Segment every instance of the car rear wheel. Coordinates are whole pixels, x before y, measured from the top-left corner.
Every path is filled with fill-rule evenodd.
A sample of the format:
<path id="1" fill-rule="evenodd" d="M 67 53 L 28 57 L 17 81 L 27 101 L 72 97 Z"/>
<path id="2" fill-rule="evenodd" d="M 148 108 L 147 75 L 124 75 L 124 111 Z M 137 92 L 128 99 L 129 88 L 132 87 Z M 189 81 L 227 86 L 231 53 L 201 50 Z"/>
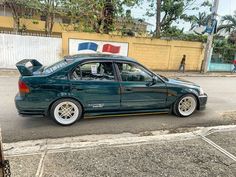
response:
<path id="1" fill-rule="evenodd" d="M 61 125 L 71 125 L 75 123 L 76 121 L 82 117 L 82 106 L 77 101 L 70 99 L 62 99 L 57 101 L 52 105 L 51 110 L 51 115 L 54 120 L 57 123 Z"/>
<path id="2" fill-rule="evenodd" d="M 197 107 L 197 101 L 194 95 L 188 94 L 181 97 L 181 98 L 176 101 L 173 107 L 173 111 L 175 115 L 182 117 L 187 117 L 193 114 L 195 111 Z"/>

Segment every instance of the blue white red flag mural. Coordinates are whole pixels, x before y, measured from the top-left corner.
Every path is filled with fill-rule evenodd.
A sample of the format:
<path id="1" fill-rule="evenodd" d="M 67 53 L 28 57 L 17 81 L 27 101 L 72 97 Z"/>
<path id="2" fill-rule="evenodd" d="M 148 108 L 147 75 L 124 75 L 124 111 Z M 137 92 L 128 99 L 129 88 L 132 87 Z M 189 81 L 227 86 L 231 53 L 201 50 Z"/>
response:
<path id="1" fill-rule="evenodd" d="M 93 41 L 85 40 L 73 39 L 69 39 L 69 54 L 72 55 L 82 53 L 94 53 L 98 52 L 99 53 L 107 53 L 116 55 L 120 55 L 127 56 L 128 54 L 128 43 L 111 42 L 105 41 Z"/>
<path id="2" fill-rule="evenodd" d="M 120 51 L 120 46 L 116 46 L 109 44 L 104 44 L 103 47 L 102 52 L 106 52 L 116 54 L 114 53 L 119 53 Z"/>
<path id="3" fill-rule="evenodd" d="M 78 51 L 87 50 L 97 51 L 98 45 L 96 43 L 90 42 L 85 42 L 83 43 L 79 43 L 78 47 Z"/>

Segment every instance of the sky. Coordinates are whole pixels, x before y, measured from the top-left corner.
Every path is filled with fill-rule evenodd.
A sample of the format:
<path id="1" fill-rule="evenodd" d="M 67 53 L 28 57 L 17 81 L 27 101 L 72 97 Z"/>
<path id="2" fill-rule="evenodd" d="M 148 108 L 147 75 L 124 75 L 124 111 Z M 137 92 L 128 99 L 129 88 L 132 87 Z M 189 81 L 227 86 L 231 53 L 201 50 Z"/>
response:
<path id="1" fill-rule="evenodd" d="M 145 14 L 149 4 L 146 2 L 145 2 L 140 6 L 142 7 L 135 7 L 131 9 L 132 11 L 132 16 L 136 18 L 139 18 L 146 19 L 144 20 L 151 24 L 153 25 L 151 26 L 149 26 L 149 30 L 153 30 L 155 29 L 155 25 L 156 21 L 155 22 L 155 17 L 146 17 Z M 236 11 L 236 0 L 219 0 L 219 6 L 218 11 L 219 17 L 230 14 L 233 15 L 234 11 Z M 181 28 L 184 28 L 185 31 L 188 31 L 189 27 L 190 29 L 190 24 L 185 22 L 181 22 L 177 25 Z M 197 0 L 196 4 L 197 3 L 200 3 L 205 0 Z M 209 1 L 213 3 L 213 0 L 209 0 Z"/>

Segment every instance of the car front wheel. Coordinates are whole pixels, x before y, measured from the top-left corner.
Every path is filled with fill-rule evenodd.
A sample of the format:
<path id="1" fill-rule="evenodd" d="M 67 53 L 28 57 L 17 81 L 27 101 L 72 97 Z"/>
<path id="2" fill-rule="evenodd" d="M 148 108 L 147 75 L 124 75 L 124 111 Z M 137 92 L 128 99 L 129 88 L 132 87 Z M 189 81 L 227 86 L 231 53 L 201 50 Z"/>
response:
<path id="1" fill-rule="evenodd" d="M 82 117 L 82 106 L 77 101 L 70 99 L 62 99 L 60 100 L 59 100 L 54 103 L 53 104 L 51 108 L 51 115 L 54 120 L 58 124 L 66 126 L 67 125 L 71 125 L 75 123 L 76 121 Z"/>
<path id="2" fill-rule="evenodd" d="M 195 111 L 197 107 L 197 101 L 194 95 L 188 94 L 183 96 L 175 102 L 173 109 L 174 109 L 173 112 L 178 116 L 183 117 L 187 117 L 193 114 Z"/>

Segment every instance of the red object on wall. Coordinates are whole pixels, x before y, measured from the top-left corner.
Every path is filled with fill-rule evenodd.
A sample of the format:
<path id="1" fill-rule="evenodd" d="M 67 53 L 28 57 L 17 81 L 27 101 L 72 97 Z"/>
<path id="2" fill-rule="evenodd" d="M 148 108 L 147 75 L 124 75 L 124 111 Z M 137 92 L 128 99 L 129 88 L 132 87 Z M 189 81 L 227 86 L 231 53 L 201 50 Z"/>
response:
<path id="1" fill-rule="evenodd" d="M 104 44 L 103 47 L 102 52 L 117 53 L 121 52 L 120 51 L 120 46 L 116 46 L 109 44 Z"/>

